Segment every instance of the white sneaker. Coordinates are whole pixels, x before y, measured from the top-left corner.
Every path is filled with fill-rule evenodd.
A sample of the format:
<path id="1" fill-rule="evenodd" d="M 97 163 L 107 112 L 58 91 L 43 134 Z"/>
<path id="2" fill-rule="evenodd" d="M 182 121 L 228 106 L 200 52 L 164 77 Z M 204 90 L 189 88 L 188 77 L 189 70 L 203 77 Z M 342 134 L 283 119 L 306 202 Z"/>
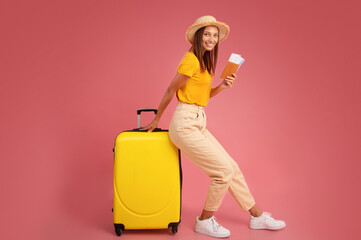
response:
<path id="1" fill-rule="evenodd" d="M 275 219 L 271 217 L 271 214 L 267 212 L 263 212 L 259 217 L 255 217 L 251 216 L 250 221 L 250 228 L 253 229 L 261 229 L 274 230 L 278 230 L 284 228 L 286 225 L 287 224 L 283 221 L 279 220 L 275 220 Z"/>
<path id="2" fill-rule="evenodd" d="M 211 217 L 211 218 L 203 220 L 199 220 L 199 218 L 197 215 L 195 226 L 195 232 L 207 235 L 214 237 L 221 238 L 225 238 L 230 236 L 230 231 L 227 229 L 226 229 L 219 224 L 217 222 L 214 216 Z"/>

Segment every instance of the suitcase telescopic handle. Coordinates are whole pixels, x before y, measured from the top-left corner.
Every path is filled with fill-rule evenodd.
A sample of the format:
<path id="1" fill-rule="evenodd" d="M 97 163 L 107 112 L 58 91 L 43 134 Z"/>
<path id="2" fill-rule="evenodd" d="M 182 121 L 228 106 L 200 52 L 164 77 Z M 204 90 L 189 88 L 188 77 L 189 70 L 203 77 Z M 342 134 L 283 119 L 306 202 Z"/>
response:
<path id="1" fill-rule="evenodd" d="M 156 115 L 158 110 L 156 109 L 149 108 L 146 108 L 142 109 L 138 109 L 137 112 L 137 120 L 138 124 L 137 125 L 139 129 L 140 127 L 140 120 L 141 112 L 154 112 L 155 116 Z"/>

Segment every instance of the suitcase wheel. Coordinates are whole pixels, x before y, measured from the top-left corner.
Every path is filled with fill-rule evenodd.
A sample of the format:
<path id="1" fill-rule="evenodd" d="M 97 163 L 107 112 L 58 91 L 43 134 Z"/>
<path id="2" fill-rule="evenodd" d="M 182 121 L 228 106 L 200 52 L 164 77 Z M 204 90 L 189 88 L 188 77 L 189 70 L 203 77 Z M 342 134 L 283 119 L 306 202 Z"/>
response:
<path id="1" fill-rule="evenodd" d="M 123 231 L 119 228 L 115 228 L 115 233 L 116 231 L 117 236 L 121 236 L 122 232 Z"/>
<path id="2" fill-rule="evenodd" d="M 170 227 L 173 234 L 176 234 L 178 231 L 178 227 L 179 223 L 171 223 L 167 226 Z"/>
<path id="3" fill-rule="evenodd" d="M 115 230 L 115 232 L 117 236 L 121 236 L 124 229 L 124 225 L 120 224 L 114 224 Z"/>

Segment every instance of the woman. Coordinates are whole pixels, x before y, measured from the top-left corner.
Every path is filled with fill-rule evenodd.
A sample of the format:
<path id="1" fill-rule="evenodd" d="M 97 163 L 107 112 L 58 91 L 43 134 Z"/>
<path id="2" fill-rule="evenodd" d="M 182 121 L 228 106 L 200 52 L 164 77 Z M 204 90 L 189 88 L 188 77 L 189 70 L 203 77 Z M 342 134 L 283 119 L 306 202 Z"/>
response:
<path id="1" fill-rule="evenodd" d="M 218 224 L 213 215 L 220 205 L 226 192 L 230 192 L 240 206 L 251 214 L 250 223 L 250 229 L 262 229 L 277 230 L 285 227 L 285 222 L 273 219 L 269 213 L 262 212 L 255 203 L 243 176 L 237 164 L 227 153 L 206 128 L 206 116 L 204 110 L 210 97 L 214 97 L 223 90 L 232 87 L 236 78 L 236 74 L 226 77 L 217 87 L 212 88 L 212 78 L 214 74 L 217 61 L 218 48 L 219 42 L 225 39 L 229 32 L 229 28 L 226 24 L 219 22 L 212 16 L 203 16 L 196 21 L 186 32 L 187 41 L 193 45 L 184 56 L 178 68 L 176 75 L 170 84 L 160 103 L 157 114 L 151 123 L 141 129 L 152 131 L 157 125 L 164 111 L 176 93 L 179 102 L 172 118 L 169 129 L 169 135 L 172 141 L 193 163 L 199 167 L 212 179 L 201 216 L 197 217 L 195 227 L 196 232 L 216 237 L 226 237 L 230 236 L 230 231 Z"/>

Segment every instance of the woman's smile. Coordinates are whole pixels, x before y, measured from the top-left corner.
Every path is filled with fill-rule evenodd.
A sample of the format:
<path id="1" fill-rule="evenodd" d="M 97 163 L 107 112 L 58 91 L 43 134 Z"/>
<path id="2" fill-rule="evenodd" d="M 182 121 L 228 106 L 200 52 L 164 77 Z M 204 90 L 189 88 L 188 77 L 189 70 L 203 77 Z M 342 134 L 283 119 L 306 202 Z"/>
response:
<path id="1" fill-rule="evenodd" d="M 216 44 L 212 43 L 207 43 L 206 41 L 206 45 L 209 47 L 212 47 Z"/>

